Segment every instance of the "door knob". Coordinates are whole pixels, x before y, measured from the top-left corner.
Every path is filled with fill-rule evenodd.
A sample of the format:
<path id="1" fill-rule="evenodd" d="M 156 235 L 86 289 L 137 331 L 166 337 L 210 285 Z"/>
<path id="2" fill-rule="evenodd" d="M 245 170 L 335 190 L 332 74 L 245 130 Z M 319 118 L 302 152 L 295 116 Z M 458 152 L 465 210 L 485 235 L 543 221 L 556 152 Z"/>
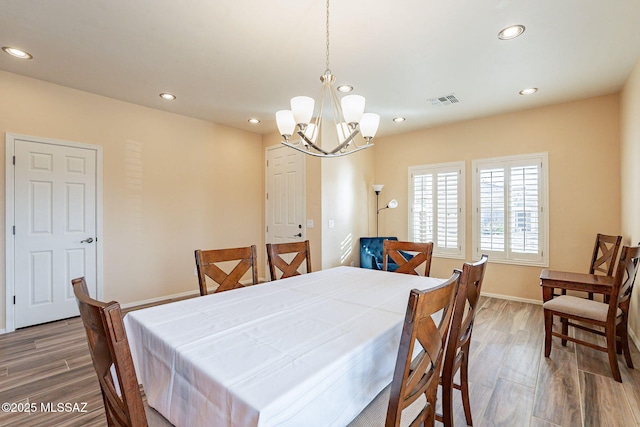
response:
<path id="1" fill-rule="evenodd" d="M 95 240 L 91 237 L 88 238 L 80 241 L 80 243 L 91 243 Z"/>
<path id="2" fill-rule="evenodd" d="M 302 233 L 297 233 L 299 234 L 294 235 L 294 237 L 302 237 Z"/>

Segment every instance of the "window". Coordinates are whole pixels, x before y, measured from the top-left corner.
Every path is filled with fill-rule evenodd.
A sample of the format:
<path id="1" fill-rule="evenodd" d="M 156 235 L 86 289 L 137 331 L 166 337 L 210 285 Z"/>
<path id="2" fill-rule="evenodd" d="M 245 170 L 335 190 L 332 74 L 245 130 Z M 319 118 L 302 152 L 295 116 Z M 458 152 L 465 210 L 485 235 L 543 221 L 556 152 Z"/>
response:
<path id="1" fill-rule="evenodd" d="M 464 205 L 464 162 L 409 167 L 409 240 L 416 242 L 434 242 L 433 256 L 460 258 L 464 258 L 464 226 L 465 222 Z"/>
<path id="2" fill-rule="evenodd" d="M 473 179 L 473 234 L 474 258 L 479 258 L 482 253 L 487 253 L 492 261 L 527 265 L 548 266 L 548 216 L 546 207 L 548 199 L 547 172 L 547 153 L 472 161 Z"/>

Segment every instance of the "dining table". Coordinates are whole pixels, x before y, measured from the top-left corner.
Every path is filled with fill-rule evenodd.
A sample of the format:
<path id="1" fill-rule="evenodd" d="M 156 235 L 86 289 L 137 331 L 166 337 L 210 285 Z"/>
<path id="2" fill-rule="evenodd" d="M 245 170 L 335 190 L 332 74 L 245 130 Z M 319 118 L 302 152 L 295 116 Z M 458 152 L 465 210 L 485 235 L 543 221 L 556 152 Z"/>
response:
<path id="1" fill-rule="evenodd" d="M 409 295 L 412 289 L 430 289 L 446 280 L 345 266 L 341 266 L 302 275 L 128 312 L 124 320 L 137 376 L 143 387 L 149 404 L 176 426 L 260 426 L 323 427 L 347 425 L 391 382 Z"/>

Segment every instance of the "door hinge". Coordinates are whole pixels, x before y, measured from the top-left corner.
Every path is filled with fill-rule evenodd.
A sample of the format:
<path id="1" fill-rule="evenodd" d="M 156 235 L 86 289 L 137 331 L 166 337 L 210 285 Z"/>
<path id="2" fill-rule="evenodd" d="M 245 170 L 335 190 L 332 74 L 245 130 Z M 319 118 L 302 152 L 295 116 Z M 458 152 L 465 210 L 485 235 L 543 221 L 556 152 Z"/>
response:
<path id="1" fill-rule="evenodd" d="M 266 227 L 266 232 L 268 233 L 269 232 L 268 227 L 267 225 Z"/>
<path id="2" fill-rule="evenodd" d="M 16 298 L 14 294 L 13 299 L 13 303 L 15 306 L 16 302 Z"/>
<path id="3" fill-rule="evenodd" d="M 266 193 L 266 198 L 268 201 L 269 197 L 269 193 Z"/>
<path id="4" fill-rule="evenodd" d="M 15 225 L 11 228 L 13 228 L 13 235 L 17 234 L 16 233 L 16 229 Z"/>
<path id="5" fill-rule="evenodd" d="M 13 156 L 13 165 L 17 164 L 16 163 L 16 158 L 17 157 Z"/>

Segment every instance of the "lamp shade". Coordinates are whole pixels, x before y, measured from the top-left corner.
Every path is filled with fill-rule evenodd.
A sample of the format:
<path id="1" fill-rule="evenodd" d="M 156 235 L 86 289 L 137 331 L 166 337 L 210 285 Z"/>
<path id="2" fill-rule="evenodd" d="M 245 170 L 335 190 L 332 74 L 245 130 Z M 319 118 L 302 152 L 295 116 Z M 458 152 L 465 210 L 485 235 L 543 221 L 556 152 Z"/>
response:
<path id="1" fill-rule="evenodd" d="M 337 124 L 336 124 L 338 139 L 340 143 L 343 143 L 350 134 L 351 133 L 348 126 L 346 122 L 342 122 Z"/>
<path id="2" fill-rule="evenodd" d="M 315 144 L 317 139 L 318 134 L 318 130 L 315 124 L 313 123 L 309 123 L 306 128 L 304 132 L 304 135 Z"/>
<path id="3" fill-rule="evenodd" d="M 373 184 L 372 187 L 375 192 L 380 192 L 384 186 L 383 184 Z"/>
<path id="4" fill-rule="evenodd" d="M 291 110 L 281 110 L 276 112 L 276 120 L 278 129 L 281 135 L 285 136 L 291 136 L 295 129 L 296 124 Z"/>
<path id="5" fill-rule="evenodd" d="M 380 116 L 374 113 L 363 113 L 360 123 L 360 130 L 364 138 L 373 138 L 375 135 L 379 126 Z"/>
<path id="6" fill-rule="evenodd" d="M 393 199 L 388 203 L 387 208 L 393 209 L 397 208 L 398 204 L 398 201 L 395 199 Z"/>
<path id="7" fill-rule="evenodd" d="M 292 110 L 294 119 L 296 124 L 308 124 L 311 120 L 313 113 L 315 103 L 314 99 L 306 96 L 298 96 L 291 99 L 291 110 Z"/>
<path id="8" fill-rule="evenodd" d="M 362 117 L 365 107 L 365 97 L 358 95 L 349 95 L 341 98 L 341 104 L 345 121 L 348 123 L 359 123 Z"/>

